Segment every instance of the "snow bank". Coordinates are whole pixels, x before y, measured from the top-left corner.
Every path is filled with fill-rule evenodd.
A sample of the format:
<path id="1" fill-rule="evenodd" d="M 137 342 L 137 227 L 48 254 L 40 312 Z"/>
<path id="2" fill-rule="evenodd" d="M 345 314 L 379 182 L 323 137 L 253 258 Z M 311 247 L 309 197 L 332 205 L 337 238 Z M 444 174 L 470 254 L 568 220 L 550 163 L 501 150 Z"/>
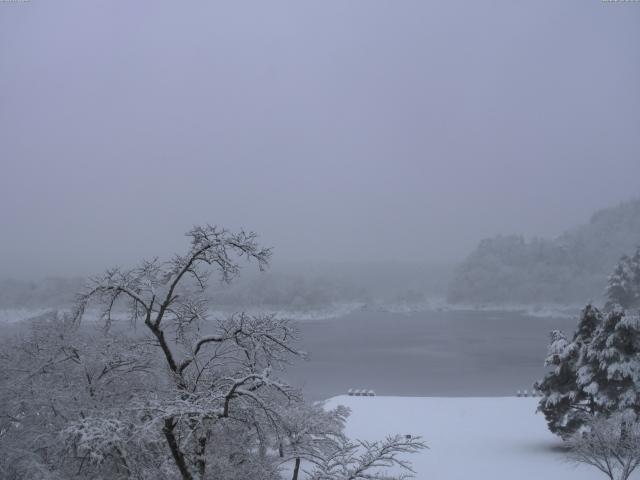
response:
<path id="1" fill-rule="evenodd" d="M 418 480 L 604 480 L 603 475 L 594 468 L 574 465 L 565 460 L 561 442 L 547 430 L 543 415 L 535 413 L 537 399 L 508 397 L 494 398 L 434 398 L 412 397 L 361 397 L 339 396 L 326 402 L 329 409 L 341 403 L 353 410 L 345 430 L 350 437 L 370 440 L 381 439 L 392 433 L 421 435 L 430 448 L 411 457 Z M 637 472 L 632 478 L 640 478 Z"/>

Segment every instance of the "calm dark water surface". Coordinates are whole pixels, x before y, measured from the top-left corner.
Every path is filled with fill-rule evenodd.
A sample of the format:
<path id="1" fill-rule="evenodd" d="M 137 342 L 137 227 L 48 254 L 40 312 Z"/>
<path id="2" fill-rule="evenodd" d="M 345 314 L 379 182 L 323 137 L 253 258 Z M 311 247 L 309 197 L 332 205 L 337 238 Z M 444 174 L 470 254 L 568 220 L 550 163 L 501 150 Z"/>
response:
<path id="1" fill-rule="evenodd" d="M 302 346 L 310 355 L 310 359 L 291 367 L 285 377 L 295 384 L 303 387 L 308 398 L 319 399 L 345 393 L 350 388 L 374 389 L 377 394 L 431 396 L 492 396 L 513 395 L 517 390 L 530 389 L 533 382 L 546 372 L 543 364 L 550 330 L 559 329 L 572 333 L 578 319 L 537 318 L 514 312 L 427 312 L 400 314 L 377 311 L 359 311 L 340 318 L 306 322 L 301 325 Z"/>

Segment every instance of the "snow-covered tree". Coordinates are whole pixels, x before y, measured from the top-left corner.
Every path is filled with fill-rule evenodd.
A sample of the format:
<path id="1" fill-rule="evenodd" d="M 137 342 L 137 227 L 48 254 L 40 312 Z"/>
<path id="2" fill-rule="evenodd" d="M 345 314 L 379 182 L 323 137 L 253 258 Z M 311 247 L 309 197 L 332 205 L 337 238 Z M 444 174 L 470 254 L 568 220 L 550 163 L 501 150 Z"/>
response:
<path id="1" fill-rule="evenodd" d="M 346 440 L 343 431 L 346 419 L 350 412 L 343 405 L 331 410 L 325 410 L 321 404 L 298 403 L 288 409 L 283 421 L 283 436 L 280 446 L 280 454 L 284 461 L 293 461 L 293 467 L 292 480 L 298 480 L 302 463 L 319 466 L 323 464 L 327 458 L 335 452 Z"/>
<path id="2" fill-rule="evenodd" d="M 623 256 L 609 276 L 606 291 L 607 302 L 605 308 L 610 311 L 618 309 L 630 310 L 640 308 L 640 246 L 632 256 Z"/>
<path id="3" fill-rule="evenodd" d="M 587 306 L 582 313 L 576 333 L 571 342 L 559 331 L 553 332 L 546 364 L 554 368 L 535 387 L 543 393 L 538 410 L 543 412 L 551 431 L 565 438 L 575 432 L 595 416 L 608 416 L 618 413 L 640 414 L 640 318 L 619 309 L 604 313 L 591 306 Z"/>
<path id="4" fill-rule="evenodd" d="M 0 377 L 0 478 L 48 478 L 43 472 L 52 478 L 67 478 L 81 470 L 83 476 L 99 478 L 98 471 L 116 478 L 146 478 L 140 472 L 148 465 L 159 464 L 151 461 L 159 446 L 152 438 L 139 438 L 134 436 L 136 421 L 127 407 L 129 402 L 158 387 L 158 378 L 153 368 L 153 350 L 135 339 L 117 332 L 103 332 L 92 329 L 77 329 L 67 316 L 52 312 L 32 321 L 28 335 L 7 340 L 3 346 L 3 367 Z M 154 478 L 168 478 L 156 474 Z"/>
<path id="5" fill-rule="evenodd" d="M 255 233 L 233 233 L 212 226 L 196 227 L 187 234 L 191 241 L 189 251 L 166 262 L 155 259 L 142 262 L 139 267 L 128 270 L 113 269 L 93 279 L 79 298 L 75 318 L 80 319 L 90 302 L 95 301 L 101 308 L 101 316 L 107 328 L 111 325 L 119 301 L 124 301 L 132 325 L 141 325 L 159 350 L 169 382 L 167 389 L 155 398 L 138 402 L 138 407 L 161 434 L 182 479 L 205 478 L 208 465 L 218 461 L 217 451 L 222 439 L 216 436 L 225 432 L 220 423 L 242 424 L 249 431 L 257 430 L 253 440 L 257 445 L 267 434 L 275 435 L 280 421 L 274 403 L 296 401 L 300 394 L 277 378 L 274 374 L 293 357 L 303 355 L 293 347 L 297 332 L 288 321 L 269 316 L 252 316 L 240 314 L 216 322 L 209 318 L 209 304 L 205 294 L 207 282 L 215 269 L 222 281 L 230 281 L 240 272 L 239 257 L 254 260 L 262 270 L 267 264 L 271 251 L 258 246 Z"/>
<path id="6" fill-rule="evenodd" d="M 587 424 L 585 430 L 574 434 L 567 442 L 569 459 L 576 463 L 589 465 L 596 468 L 604 474 L 611 480 L 628 480 L 630 476 L 640 465 L 640 424 L 622 414 L 616 414 L 609 417 L 602 417 L 590 420 Z"/>
<path id="7" fill-rule="evenodd" d="M 346 439 L 336 445 L 333 451 L 318 464 L 314 470 L 310 472 L 309 480 L 401 480 L 413 477 L 414 472 L 406 456 L 420 451 L 428 447 L 419 437 L 395 435 L 388 437 L 384 440 L 371 442 L 364 441 L 352 442 Z M 399 471 L 397 474 L 387 473 L 388 469 L 395 467 Z"/>
<path id="8" fill-rule="evenodd" d="M 545 364 L 552 368 L 542 381 L 536 383 L 535 388 L 541 392 L 543 396 L 539 403 L 538 410 L 544 414 L 550 431 L 564 437 L 575 432 L 592 412 L 592 403 L 588 394 L 579 387 L 577 373 L 582 364 L 585 354 L 600 323 L 602 315 L 595 307 L 588 305 L 581 314 L 577 330 L 570 342 L 564 333 L 558 330 L 551 332 L 551 339 Z"/>
<path id="9" fill-rule="evenodd" d="M 626 313 L 619 310 L 614 310 L 605 315 L 583 357 L 577 372 L 577 383 L 580 389 L 588 395 L 595 412 L 603 412 L 607 414 L 629 411 L 634 414 L 640 413 L 640 324 L 638 316 Z"/>
<path id="10" fill-rule="evenodd" d="M 280 480 L 289 465 L 298 473 L 302 464 L 334 474 L 339 464 L 356 473 L 367 471 L 367 476 L 345 478 L 388 479 L 383 467 L 394 465 L 409 468 L 406 458 L 397 455 L 418 450 L 418 440 L 351 443 L 342 432 L 347 412 L 342 408 L 330 411 L 304 403 L 301 394 L 278 376 L 291 360 L 305 356 L 297 347 L 297 330 L 290 322 L 271 315 L 236 314 L 215 320 L 206 292 L 207 281 L 216 270 L 221 281 L 230 281 L 239 273 L 241 257 L 266 267 L 271 250 L 259 248 L 254 233 L 233 233 L 210 226 L 194 228 L 187 234 L 191 241 L 188 252 L 165 262 L 153 258 L 132 269 L 112 269 L 92 279 L 79 297 L 72 315 L 53 314 L 33 322 L 30 336 L 13 340 L 0 350 L 5 369 L 0 370 L 0 478 L 11 480 L 38 478 L 55 480 L 69 478 L 159 480 L 249 479 Z M 98 307 L 98 322 L 81 322 L 82 317 L 94 314 L 93 306 Z"/>

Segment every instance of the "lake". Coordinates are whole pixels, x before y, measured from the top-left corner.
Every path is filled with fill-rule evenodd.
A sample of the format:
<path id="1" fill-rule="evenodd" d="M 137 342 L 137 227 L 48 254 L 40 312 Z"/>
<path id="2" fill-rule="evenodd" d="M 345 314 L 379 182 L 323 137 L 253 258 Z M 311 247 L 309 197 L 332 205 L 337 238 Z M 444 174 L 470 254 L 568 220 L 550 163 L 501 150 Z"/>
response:
<path id="1" fill-rule="evenodd" d="M 308 360 L 292 366 L 286 376 L 295 385 L 303 387 L 308 398 L 322 399 L 347 392 L 348 388 L 373 389 L 377 394 L 423 396 L 495 396 L 514 395 L 517 390 L 531 390 L 532 383 L 545 375 L 544 361 L 550 330 L 561 329 L 571 335 L 577 323 L 577 319 L 532 317 L 522 313 L 474 311 L 434 311 L 404 314 L 362 310 L 339 318 L 306 322 L 301 325 L 302 347 L 310 355 Z"/>

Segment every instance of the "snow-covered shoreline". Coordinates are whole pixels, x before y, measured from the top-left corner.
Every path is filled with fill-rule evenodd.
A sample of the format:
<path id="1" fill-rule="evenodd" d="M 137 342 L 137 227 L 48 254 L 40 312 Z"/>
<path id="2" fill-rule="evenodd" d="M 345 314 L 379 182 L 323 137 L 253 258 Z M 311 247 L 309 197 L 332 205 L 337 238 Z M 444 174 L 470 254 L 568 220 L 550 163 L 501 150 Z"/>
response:
<path id="1" fill-rule="evenodd" d="M 366 302 L 348 302 L 331 304 L 326 306 L 303 309 L 291 309 L 268 305 L 258 306 L 251 306 L 245 309 L 230 306 L 210 311 L 210 318 L 216 318 L 225 317 L 231 314 L 243 311 L 249 314 L 272 314 L 278 317 L 304 322 L 334 319 L 347 316 L 355 312 L 364 311 L 387 312 L 391 314 L 412 314 L 424 312 L 512 312 L 527 316 L 539 318 L 572 318 L 577 316 L 582 306 L 576 305 L 525 305 L 521 304 L 503 305 L 484 304 L 480 305 L 447 303 L 444 299 L 436 297 L 422 302 L 384 302 L 380 301 Z M 17 323 L 43 314 L 49 311 L 58 309 L 55 307 L 25 307 L 0 309 L 0 324 L 8 324 Z M 97 317 L 97 313 L 89 311 L 85 317 L 89 320 Z M 58 307 L 64 310 L 66 307 Z"/>
<path id="2" fill-rule="evenodd" d="M 442 298 L 433 298 L 422 302 L 356 302 L 335 304 L 324 307 L 299 310 L 282 309 L 267 306 L 263 307 L 254 307 L 246 311 L 251 312 L 273 313 L 281 317 L 304 321 L 322 320 L 342 317 L 358 311 L 368 311 L 387 312 L 393 314 L 411 314 L 425 312 L 511 312 L 527 316 L 539 318 L 572 318 L 577 317 L 583 305 L 556 305 L 494 304 L 451 304 Z"/>
<path id="3" fill-rule="evenodd" d="M 366 311 L 387 312 L 393 314 L 411 314 L 425 312 L 511 312 L 527 316 L 539 318 L 576 318 L 583 306 L 579 305 L 535 305 L 513 304 L 500 305 L 484 304 L 480 305 L 466 304 L 449 304 L 442 298 L 433 298 L 422 302 L 383 302 L 379 301 L 367 302 L 353 302 L 328 305 L 324 307 L 304 309 L 289 309 L 270 306 L 254 307 L 244 310 L 248 313 L 270 313 L 285 318 L 301 321 L 325 320 L 343 317 L 358 311 Z M 220 315 L 230 314 L 231 310 L 220 310 L 212 313 Z"/>

